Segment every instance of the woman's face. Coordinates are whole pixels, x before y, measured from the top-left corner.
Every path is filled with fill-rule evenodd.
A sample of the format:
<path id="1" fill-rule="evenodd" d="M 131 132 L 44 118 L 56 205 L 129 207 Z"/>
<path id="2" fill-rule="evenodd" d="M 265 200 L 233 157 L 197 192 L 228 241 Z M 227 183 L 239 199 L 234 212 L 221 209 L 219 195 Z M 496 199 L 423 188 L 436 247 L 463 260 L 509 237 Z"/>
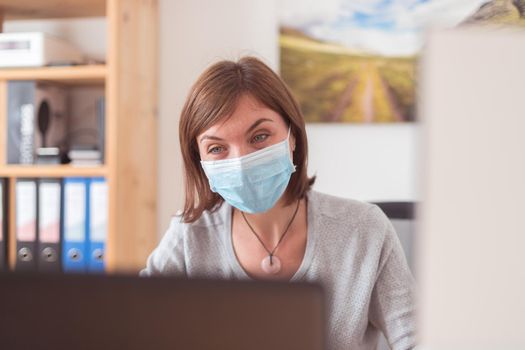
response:
<path id="1" fill-rule="evenodd" d="M 288 134 L 288 127 L 283 118 L 277 113 L 261 104 L 249 94 L 244 94 L 239 100 L 235 110 L 229 119 L 228 118 L 211 126 L 197 137 L 197 141 L 201 160 L 217 160 L 240 157 L 285 140 Z M 292 134 L 290 134 L 290 153 L 295 149 L 295 140 Z"/>

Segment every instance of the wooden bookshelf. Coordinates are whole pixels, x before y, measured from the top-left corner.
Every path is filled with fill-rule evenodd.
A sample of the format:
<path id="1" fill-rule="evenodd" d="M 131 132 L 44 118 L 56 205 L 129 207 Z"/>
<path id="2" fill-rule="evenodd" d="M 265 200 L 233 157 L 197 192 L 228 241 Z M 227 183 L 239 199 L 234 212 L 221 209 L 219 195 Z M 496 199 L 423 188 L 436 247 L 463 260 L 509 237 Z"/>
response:
<path id="1" fill-rule="evenodd" d="M 0 69 L 0 177 L 8 178 L 10 185 L 10 207 L 14 209 L 14 186 L 16 178 L 106 177 L 109 189 L 109 210 L 108 235 L 106 249 L 106 268 L 109 273 L 121 272 L 135 273 L 144 266 L 147 257 L 157 243 L 157 77 L 158 3 L 154 0 L 0 0 L 0 32 L 4 20 L 59 18 L 105 16 L 107 23 L 107 51 L 105 64 L 83 66 Z M 13 80 L 30 80 L 47 81 L 76 86 L 99 84 L 105 86 L 105 164 L 97 167 L 76 167 L 69 165 L 54 166 L 34 165 L 6 165 L 7 125 L 7 82 Z M 9 210 L 9 267 L 14 268 L 15 240 L 15 210 Z"/>
<path id="2" fill-rule="evenodd" d="M 5 69 L 0 69 L 0 80 L 6 81 L 11 80 L 34 80 L 58 82 L 64 84 L 80 85 L 89 84 L 104 84 L 106 78 L 107 70 L 105 65 L 86 65 L 84 66 L 51 67 L 33 68 Z"/>
<path id="3" fill-rule="evenodd" d="M 32 178 L 52 178 L 75 177 L 104 177 L 109 174 L 108 167 L 104 166 L 94 167 L 85 167 L 66 165 L 36 165 L 32 166 L 16 165 L 8 165 L 0 168 L 0 177 Z"/>
<path id="4" fill-rule="evenodd" d="M 0 10 L 4 13 L 7 20 L 16 19 L 37 19 L 60 18 L 87 17 L 101 17 L 105 15 L 106 11 L 106 0 L 15 0 L 0 0 Z"/>

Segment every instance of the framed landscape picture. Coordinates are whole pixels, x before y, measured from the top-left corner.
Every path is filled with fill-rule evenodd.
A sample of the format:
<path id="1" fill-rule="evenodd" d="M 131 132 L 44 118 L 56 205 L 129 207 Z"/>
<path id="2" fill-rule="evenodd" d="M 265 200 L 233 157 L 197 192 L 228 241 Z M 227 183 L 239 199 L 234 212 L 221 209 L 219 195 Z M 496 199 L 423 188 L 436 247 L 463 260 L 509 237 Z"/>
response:
<path id="1" fill-rule="evenodd" d="M 279 9 L 280 29 L 280 63 L 281 75 L 299 101 L 307 122 L 380 123 L 411 122 L 417 119 L 416 113 L 417 61 L 423 45 L 425 29 L 429 27 L 445 28 L 489 23 L 493 25 L 525 25 L 525 0 L 333 0 L 316 1 L 294 0 L 281 0 Z"/>

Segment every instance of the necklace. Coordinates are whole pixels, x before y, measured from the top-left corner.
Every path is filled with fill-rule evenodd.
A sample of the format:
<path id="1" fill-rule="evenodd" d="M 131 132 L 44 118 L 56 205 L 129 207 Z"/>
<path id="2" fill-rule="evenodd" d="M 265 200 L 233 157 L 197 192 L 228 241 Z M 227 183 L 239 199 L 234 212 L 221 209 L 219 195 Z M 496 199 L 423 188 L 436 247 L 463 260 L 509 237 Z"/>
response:
<path id="1" fill-rule="evenodd" d="M 263 271 L 269 274 L 277 274 L 281 269 L 281 261 L 277 256 L 273 256 L 275 251 L 283 239 L 297 214 L 299 207 L 300 201 L 299 199 L 293 215 L 277 244 L 271 252 L 266 246 L 250 224 L 242 211 L 240 211 L 246 223 L 250 229 L 255 235 L 266 251 L 268 252 L 269 256 L 265 257 L 261 262 L 261 267 Z"/>

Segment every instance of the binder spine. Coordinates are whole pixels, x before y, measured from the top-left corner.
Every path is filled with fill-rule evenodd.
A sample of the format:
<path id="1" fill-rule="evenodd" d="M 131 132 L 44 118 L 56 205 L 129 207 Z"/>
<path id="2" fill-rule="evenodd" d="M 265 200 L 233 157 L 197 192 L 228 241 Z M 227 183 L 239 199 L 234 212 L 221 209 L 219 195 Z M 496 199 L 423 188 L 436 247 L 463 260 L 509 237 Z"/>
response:
<path id="1" fill-rule="evenodd" d="M 37 182 L 33 179 L 19 179 L 16 183 L 16 257 L 15 271 L 35 271 L 37 266 L 36 259 L 37 221 Z"/>
<path id="2" fill-rule="evenodd" d="M 62 188 L 60 179 L 41 179 L 39 185 L 39 193 L 38 197 L 39 201 L 38 212 L 38 270 L 42 272 L 61 272 L 61 266 L 60 252 L 61 208 Z"/>
<path id="3" fill-rule="evenodd" d="M 63 189 L 63 219 L 62 228 L 63 232 L 62 241 L 62 267 L 65 272 L 81 273 L 87 271 L 87 245 L 86 238 L 87 229 L 86 210 L 88 187 L 86 178 L 65 178 Z"/>
<path id="4" fill-rule="evenodd" d="M 6 271 L 8 266 L 7 261 L 7 248 L 8 226 L 7 222 L 8 214 L 7 210 L 8 206 L 8 200 L 7 196 L 9 192 L 7 186 L 8 180 L 0 178 L 0 271 Z"/>
<path id="5" fill-rule="evenodd" d="M 87 217 L 89 218 L 89 271 L 93 273 L 103 273 L 105 270 L 105 248 L 107 236 L 108 210 L 108 190 L 105 178 L 92 178 L 90 182 L 89 203 L 89 208 Z"/>

